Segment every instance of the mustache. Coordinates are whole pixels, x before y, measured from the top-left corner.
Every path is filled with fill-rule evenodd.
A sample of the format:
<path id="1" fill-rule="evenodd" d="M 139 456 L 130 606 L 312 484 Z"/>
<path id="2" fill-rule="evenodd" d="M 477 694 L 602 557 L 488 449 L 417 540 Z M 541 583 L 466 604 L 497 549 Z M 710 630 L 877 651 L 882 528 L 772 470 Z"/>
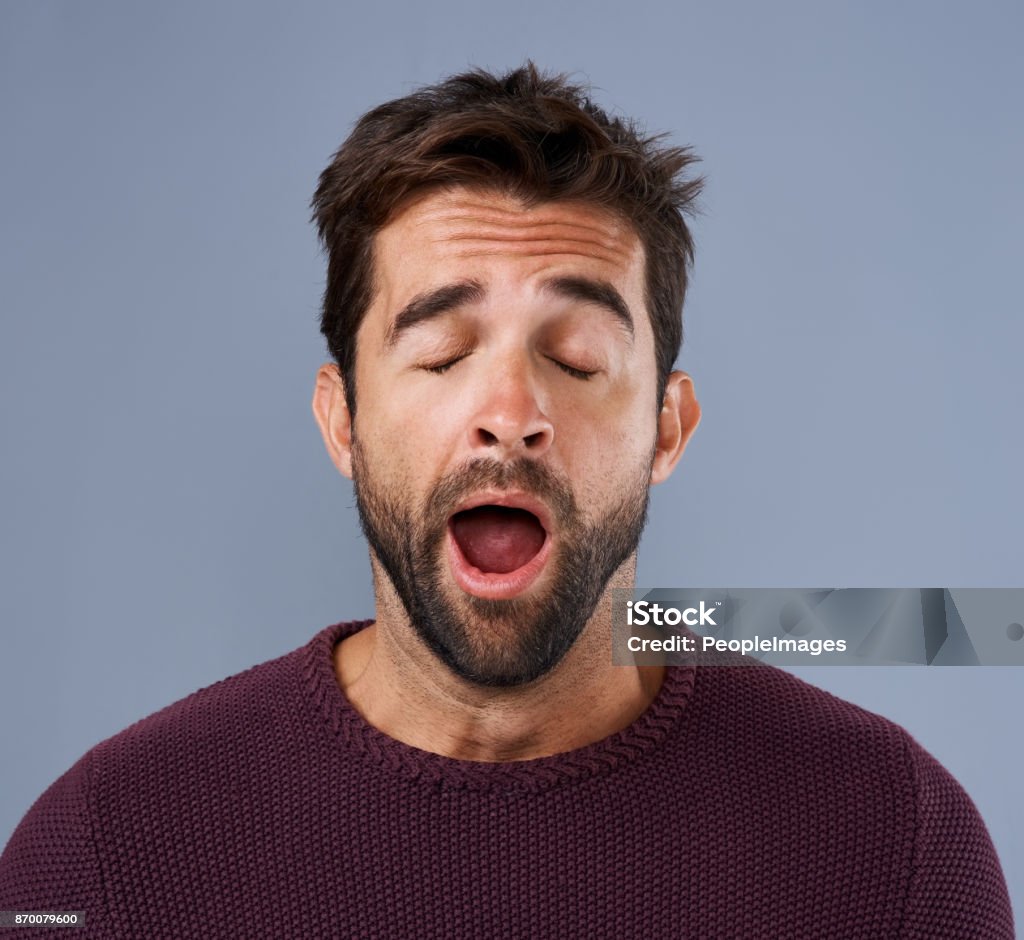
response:
<path id="1" fill-rule="evenodd" d="M 568 481 L 543 464 L 533 459 L 523 457 L 505 462 L 478 457 L 441 478 L 431 491 L 424 508 L 424 518 L 445 525 L 460 501 L 468 495 L 483 489 L 518 490 L 540 499 L 550 508 L 559 526 L 566 527 L 579 517 L 579 508 Z"/>

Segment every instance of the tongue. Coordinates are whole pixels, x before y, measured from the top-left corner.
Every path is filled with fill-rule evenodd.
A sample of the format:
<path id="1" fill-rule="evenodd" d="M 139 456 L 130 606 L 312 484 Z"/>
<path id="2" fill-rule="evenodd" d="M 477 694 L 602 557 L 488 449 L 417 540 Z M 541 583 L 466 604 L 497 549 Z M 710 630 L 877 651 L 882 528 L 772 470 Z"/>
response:
<path id="1" fill-rule="evenodd" d="M 539 552 L 545 538 L 545 531 L 535 516 L 527 511 L 508 507 L 484 506 L 456 514 L 451 521 L 453 534 L 466 560 L 481 571 L 487 573 L 507 573 L 522 567 Z"/>

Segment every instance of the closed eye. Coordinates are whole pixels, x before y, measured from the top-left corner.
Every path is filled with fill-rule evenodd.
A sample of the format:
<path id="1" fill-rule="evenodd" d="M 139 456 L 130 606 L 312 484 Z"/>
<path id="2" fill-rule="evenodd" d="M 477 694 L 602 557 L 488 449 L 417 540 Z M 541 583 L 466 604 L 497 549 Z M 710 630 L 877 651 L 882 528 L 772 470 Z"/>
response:
<path id="1" fill-rule="evenodd" d="M 581 380 L 589 380 L 597 371 L 588 371 L 574 367 L 552 357 L 546 357 L 568 375 Z M 423 370 L 435 374 L 444 374 L 469 354 L 465 354 L 434 365 L 425 365 L 419 366 Z"/>
<path id="2" fill-rule="evenodd" d="M 587 371 L 569 365 L 559 360 L 552 357 L 547 357 L 551 361 L 557 365 L 564 372 L 576 378 L 583 380 L 589 380 L 597 371 Z"/>
<path id="3" fill-rule="evenodd" d="M 448 360 L 437 364 L 420 366 L 422 370 L 435 374 L 443 374 L 460 361 L 465 358 L 467 354 L 457 356 Z"/>

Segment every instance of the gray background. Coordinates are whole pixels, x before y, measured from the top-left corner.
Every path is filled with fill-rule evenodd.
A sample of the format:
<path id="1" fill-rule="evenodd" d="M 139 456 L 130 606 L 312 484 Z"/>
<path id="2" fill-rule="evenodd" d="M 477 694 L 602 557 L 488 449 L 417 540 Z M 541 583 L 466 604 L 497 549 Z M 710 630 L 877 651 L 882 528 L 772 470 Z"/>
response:
<path id="1" fill-rule="evenodd" d="M 470 64 L 511 67 L 527 57 L 594 82 L 597 100 L 699 149 L 709 179 L 681 365 L 694 373 L 706 417 L 674 479 L 656 490 L 638 578 L 641 586 L 1021 586 L 1022 224 L 1022 6 L 1011 3 L 739 3 L 459 2 L 354 4 L 7 2 L 0 5 L 0 406 L 2 410 L 0 651 L 0 843 L 35 797 L 92 744 L 198 687 L 300 645 L 326 623 L 371 613 L 370 577 L 348 486 L 328 463 L 308 408 L 314 371 L 325 352 L 315 324 L 324 268 L 306 210 L 316 176 L 363 109 Z M 980 807 L 1000 852 L 1020 920 L 1024 914 L 1024 818 L 1020 807 L 1022 672 L 1013 668 L 801 670 L 804 677 L 900 722 L 956 774 Z"/>

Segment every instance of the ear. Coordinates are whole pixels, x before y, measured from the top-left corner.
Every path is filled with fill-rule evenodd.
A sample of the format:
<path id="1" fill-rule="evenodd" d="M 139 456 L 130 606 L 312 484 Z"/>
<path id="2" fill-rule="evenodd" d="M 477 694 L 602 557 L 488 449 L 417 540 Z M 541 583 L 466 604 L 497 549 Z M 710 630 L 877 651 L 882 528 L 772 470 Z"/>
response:
<path id="1" fill-rule="evenodd" d="M 352 420 L 346 401 L 344 385 L 336 364 L 326 363 L 320 367 L 317 373 L 312 401 L 312 409 L 329 455 L 340 472 L 348 478 L 352 478 Z"/>
<path id="2" fill-rule="evenodd" d="M 701 418 L 701 409 L 694 392 L 693 381 L 687 373 L 674 370 L 668 378 L 661 410 L 658 417 L 658 433 L 651 475 L 652 484 L 661 483 L 672 473 Z"/>

